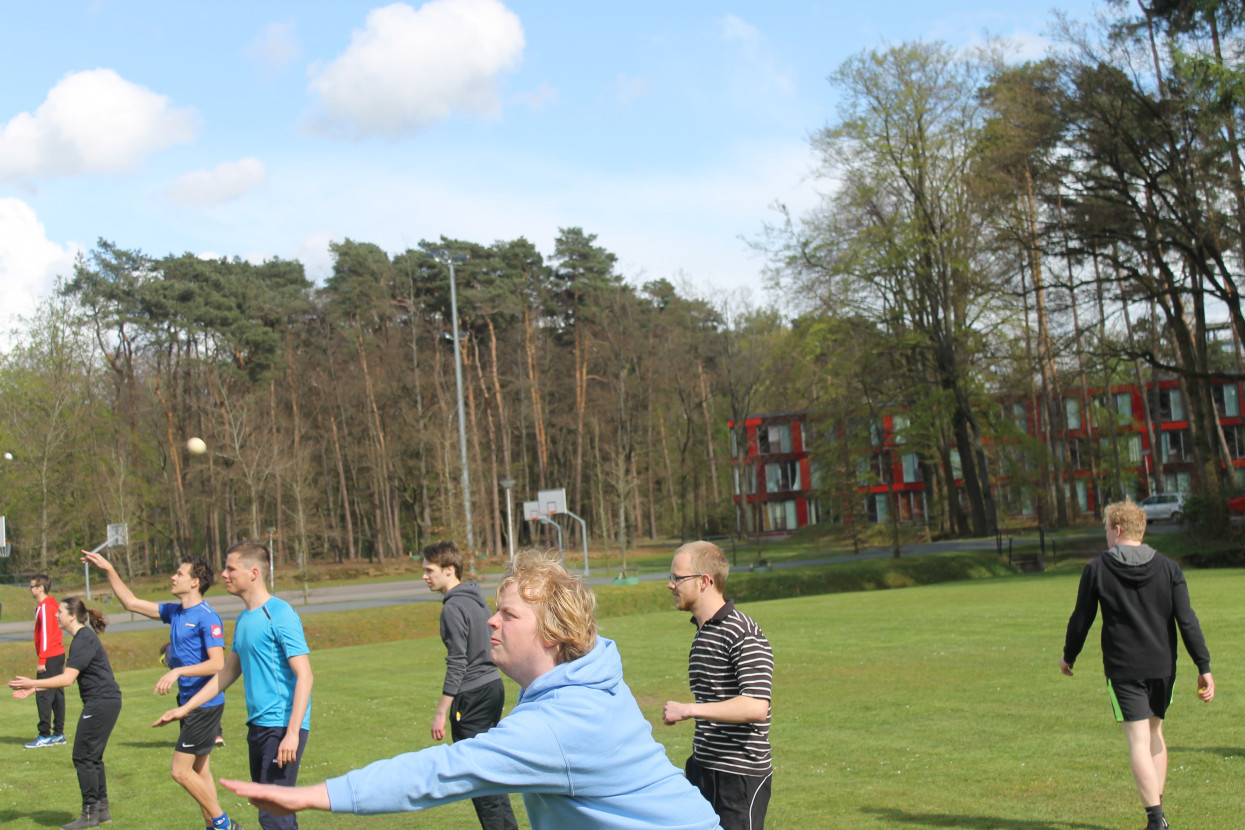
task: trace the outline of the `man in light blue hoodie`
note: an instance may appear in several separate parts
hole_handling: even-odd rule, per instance
[[[622,677],[621,658],[613,641],[597,636],[595,596],[581,581],[545,555],[531,551],[517,555],[498,588],[496,613],[489,620],[492,661],[523,690],[513,711],[490,731],[448,746],[439,745],[378,762],[310,787],[287,788],[226,780],[221,783],[265,811],[281,813],[312,809],[363,815],[419,810],[475,796],[516,792],[522,794],[532,829],[578,828],[608,830],[721,830],[711,806],[668,759]]]

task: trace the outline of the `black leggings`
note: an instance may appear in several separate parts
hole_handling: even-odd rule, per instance
[[[106,746],[121,711],[121,699],[84,702],[82,712],[77,725],[72,756],[78,778],[83,804],[92,804],[107,798],[107,790],[105,768],[103,757]]]

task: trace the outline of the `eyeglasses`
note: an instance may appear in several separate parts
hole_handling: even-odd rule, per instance
[[[698,577],[705,576],[703,573],[683,575],[679,575],[672,572],[668,576],[668,582],[676,585],[685,580]]]

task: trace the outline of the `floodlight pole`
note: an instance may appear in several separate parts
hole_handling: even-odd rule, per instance
[[[470,483],[464,409],[462,364],[456,295],[455,261],[465,261],[467,256],[460,254],[454,255],[443,251],[438,258],[448,266],[450,278],[451,309],[455,364],[457,396],[458,422],[462,471],[463,500],[466,525],[467,550],[474,550],[470,494]]]
[[[581,536],[583,543],[584,565],[584,576],[590,576],[588,557],[588,552],[586,523],[582,518],[570,511],[566,509],[565,514],[571,517],[579,522],[581,526]]]
[[[513,478],[506,477],[500,480],[499,483],[504,489],[506,493],[507,525],[507,540],[510,560],[513,561],[515,552],[514,550],[512,508],[512,501],[511,490],[516,482]]]

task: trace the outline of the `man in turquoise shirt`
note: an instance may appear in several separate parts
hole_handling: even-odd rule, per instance
[[[299,617],[286,601],[271,596],[266,586],[270,563],[269,550],[261,542],[243,541],[231,547],[221,576],[228,592],[242,599],[246,607],[236,620],[233,647],[222,670],[186,703],[165,713],[154,725],[158,726],[182,718],[244,676],[251,775],[253,782],[295,787],[300,763],[309,732],[312,679],[308,648]],[[258,817],[263,830],[295,830],[298,826],[295,815],[276,815],[261,809]]]

